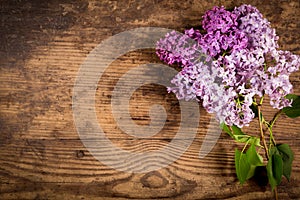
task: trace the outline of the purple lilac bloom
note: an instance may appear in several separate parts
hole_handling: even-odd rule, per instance
[[[247,49],[242,49],[244,50],[236,51],[233,52],[229,55],[227,55],[218,59],[219,63],[226,67],[223,67],[219,68],[219,77],[222,78],[224,84],[228,85],[229,86],[236,87],[242,84],[247,84],[252,76],[256,73],[257,69],[258,71],[264,63],[265,59],[264,61],[263,53],[258,50],[254,51],[250,51]]]
[[[244,4],[240,6],[235,8],[233,12],[234,13],[240,17],[242,17],[248,15],[250,13],[257,13],[262,17],[263,17],[262,15],[256,7],[250,5]]]
[[[227,33],[223,33],[219,31],[211,32],[208,33],[202,36],[202,38],[198,39],[198,41],[203,51],[208,55],[212,57],[219,57],[224,51],[229,52],[230,52],[247,48],[248,42],[248,38],[247,38],[245,33],[237,29],[233,31],[228,31]]]
[[[173,32],[167,33],[166,37],[157,42],[156,52],[160,59],[164,61],[169,64],[178,64],[184,66],[186,66],[190,64],[192,60],[193,60],[199,57],[202,53],[201,48],[198,47],[198,43],[194,40],[189,37],[188,35],[179,33],[175,31],[171,31]]]
[[[220,31],[215,31],[217,32],[211,32],[204,35],[200,40],[200,44],[205,53],[212,57],[214,57],[220,54],[222,50],[221,48],[220,39],[220,35],[221,37]]]
[[[281,109],[284,107],[290,106],[292,102],[292,101],[289,100],[284,98],[286,95],[291,93],[292,91],[292,85],[289,81],[289,76],[284,74],[281,74],[277,76],[271,76],[265,83],[264,91],[270,98],[270,103],[273,108]]]
[[[280,51],[274,51],[272,55],[277,63],[278,64],[273,67],[269,67],[268,70],[271,74],[281,73],[282,74],[291,74],[291,73],[299,70],[300,62],[300,57],[297,55],[290,54],[292,53],[288,51],[284,51],[278,50]]]
[[[189,38],[196,39],[194,40],[198,41],[200,40],[202,36],[199,30],[196,30],[192,28],[190,29],[185,30],[185,36],[186,34]]]
[[[202,48],[206,53],[212,57],[216,57],[220,56],[222,52],[226,51],[229,52],[234,50],[238,50],[246,48],[248,44],[248,39],[245,33],[237,29],[238,25],[237,20],[237,15],[231,12],[225,10],[224,7],[215,7],[211,10],[207,11],[203,17],[202,23],[203,27],[207,32],[203,37],[198,40]]]
[[[210,66],[206,65],[202,62],[199,62],[195,64],[196,65],[185,66],[182,71],[177,74],[172,80],[171,83],[175,86],[173,87],[169,87],[168,90],[169,92],[173,92],[175,93],[177,98],[180,99],[190,100],[195,99],[193,100],[198,100],[197,97],[201,97],[204,96],[207,91],[207,85],[209,85],[213,83],[213,81],[211,77],[215,75],[210,72]]]
[[[190,29],[185,31],[185,34],[180,34],[174,31],[168,34],[157,43],[157,53],[160,59],[170,64],[177,63],[182,65],[183,69],[175,76],[171,82],[175,86],[167,88],[169,92],[174,92],[178,99],[193,100],[191,99],[201,100],[203,107],[210,113],[215,113],[218,120],[230,126],[235,125],[239,127],[248,126],[254,117],[254,114],[251,108],[255,96],[261,97],[265,94],[270,97],[270,103],[273,108],[280,109],[291,105],[292,101],[285,98],[286,95],[292,92],[292,85],[289,80],[289,75],[293,72],[299,70],[300,64],[300,56],[294,55],[287,51],[277,50],[278,46],[275,30],[271,28],[270,24],[255,7],[248,5],[243,5],[236,8],[231,12],[224,9],[224,7],[215,7],[204,14],[202,24],[207,33],[201,34],[199,30]],[[206,59],[203,59],[203,53],[206,53]]]
[[[277,40],[278,40],[278,36],[276,36],[275,29],[272,29],[267,19],[263,18],[262,14],[254,7],[250,5],[243,5],[241,6],[236,8],[233,12],[234,13],[238,16],[238,29],[243,31],[248,37],[249,39],[249,43],[248,47],[250,50],[258,48],[260,48],[266,53],[271,51],[278,47]]]
[[[237,25],[237,15],[234,13],[227,11],[223,6],[221,7],[214,7],[212,10],[208,10],[203,17],[202,25],[204,29],[208,32],[213,32],[218,30],[224,33],[231,29],[236,29]]]
[[[292,101],[289,100],[284,98],[286,95],[291,93],[292,91],[292,87],[293,87],[289,80],[289,75],[293,72],[299,70],[300,62],[300,56],[298,56],[294,55],[287,51],[277,51],[273,53],[274,58],[275,62],[275,66],[270,66],[267,70],[270,74],[268,78],[265,83],[266,83],[264,88],[265,92],[269,95],[271,100],[270,103],[273,108],[281,109],[284,107],[290,106],[292,102]]]

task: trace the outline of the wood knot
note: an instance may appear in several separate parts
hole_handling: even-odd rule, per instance
[[[159,172],[157,172],[153,171],[155,172],[150,172],[144,175],[141,179],[141,183],[142,183],[144,187],[153,188],[160,188],[165,187],[168,183],[167,179],[162,176]]]
[[[83,150],[77,150],[76,153],[76,157],[79,158],[83,158],[84,156],[85,155]]]

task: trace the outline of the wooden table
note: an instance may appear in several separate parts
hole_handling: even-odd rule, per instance
[[[240,186],[235,174],[233,149],[239,146],[223,132],[214,148],[205,158],[199,159],[199,150],[207,132],[211,116],[200,106],[200,119],[197,134],[192,144],[180,158],[166,167],[155,171],[144,173],[134,173],[118,171],[111,167],[105,165],[91,155],[80,139],[74,123],[72,107],[72,93],[79,68],[89,53],[105,39],[118,33],[138,27],[162,27],[181,31],[188,27],[199,26],[202,14],[215,5],[223,5],[231,8],[240,5],[243,1],[205,1],[195,0],[175,3],[171,1],[64,1],[7,1],[1,1],[0,48],[0,167],[0,199],[177,199],[272,199],[272,194],[269,186],[259,186],[259,182],[252,180]],[[138,125],[147,125],[150,120],[148,112],[151,105],[157,102],[165,107],[167,114],[167,120],[164,128],[157,134],[149,138],[134,138],[120,130],[113,117],[111,107],[111,95],[117,81],[129,70],[146,63],[160,63],[153,49],[145,49],[129,52],[115,60],[107,69],[100,80],[96,92],[96,110],[98,121],[106,135],[115,146],[131,151],[155,151],[170,143],[176,134],[180,121],[180,107],[174,95],[167,93],[165,87],[149,84],[136,90],[130,100],[130,110],[132,118]],[[299,1],[265,1],[253,0],[246,2],[256,6],[272,24],[280,38],[280,48],[300,55],[300,28]],[[289,143],[295,154],[291,181],[283,180],[278,190],[280,199],[300,199],[300,126],[299,119],[290,119],[282,117],[274,130],[278,142]],[[300,95],[300,71],[290,77],[294,87],[294,93]],[[267,105],[264,110],[267,118],[271,118],[272,111]],[[246,129],[253,135],[259,132],[255,127]]]

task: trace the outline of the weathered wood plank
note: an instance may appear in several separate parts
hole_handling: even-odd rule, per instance
[[[269,186],[259,186],[255,179],[241,186],[238,182],[234,171],[233,151],[238,145],[231,141],[229,137],[223,133],[214,148],[205,158],[199,160],[199,150],[207,132],[210,116],[200,106],[200,118],[196,138],[186,152],[176,161],[165,168],[153,172],[138,174],[121,172],[103,164],[91,155],[80,139],[74,124],[72,108],[72,93],[78,70],[90,51],[105,39],[117,33],[137,27],[157,26],[179,30],[193,26],[199,26],[200,18],[204,11],[216,5],[222,5],[229,7],[240,5],[242,1],[188,1],[184,2],[160,1],[82,1],[73,2],[65,1],[38,2],[32,1],[1,1],[0,47],[0,199],[157,199],[161,198],[172,199],[272,199],[272,194]],[[180,107],[174,95],[167,93],[164,87],[151,84],[143,86],[133,93],[130,102],[130,112],[134,122],[140,125],[146,125],[150,123],[149,110],[153,103],[164,105],[167,115],[167,120],[163,129],[151,138],[135,138],[125,133],[118,127],[112,114],[111,101],[112,92],[118,80],[129,70],[146,63],[160,63],[152,48],[130,52],[115,60],[108,68],[99,82],[96,94],[96,109],[98,120],[106,135],[116,146],[131,152],[141,152],[158,150],[170,143],[176,134],[180,125]],[[279,35],[281,48],[300,55],[299,21],[299,1],[263,1],[246,1],[256,6],[269,19]],[[291,182],[284,180],[278,189],[280,199],[300,199],[300,122],[282,117],[273,130],[278,142],[289,143],[295,155]],[[300,95],[300,71],[291,76],[295,93]],[[270,108],[265,107],[266,118],[270,119],[273,112]],[[255,128],[251,127],[246,130],[254,134],[259,131]]]

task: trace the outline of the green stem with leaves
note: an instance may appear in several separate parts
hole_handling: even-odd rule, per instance
[[[288,99],[292,98],[293,100],[291,107],[285,107],[276,113],[271,121],[267,122],[262,114],[262,110],[263,96],[258,102],[254,98],[252,109],[256,116],[258,116],[260,137],[256,136],[252,136],[245,133],[237,125],[228,126],[223,122],[220,127],[233,138],[237,142],[245,144],[241,152],[235,148],[235,165],[237,177],[241,184],[254,176],[256,167],[265,166],[266,168],[268,179],[276,200],[278,199],[277,187],[281,182],[282,176],[286,177],[289,182],[290,179],[294,155],[289,145],[287,144],[277,144],[273,135],[273,125],[282,113],[291,118],[300,117],[300,96],[292,95],[286,97]],[[267,164],[265,165],[262,157],[257,149],[257,147],[265,149],[265,156],[267,159]],[[240,105],[241,103],[239,98],[236,103]],[[269,139],[269,143],[266,139],[267,135]],[[267,129],[262,129],[264,125]]]
[[[259,125],[260,132],[261,138],[261,140],[263,144],[266,154],[267,160],[269,157],[269,153],[268,148],[264,134],[262,125],[263,121],[262,122],[262,118],[261,114],[262,115],[260,107],[261,107],[259,104],[258,109]]]
[[[263,100],[263,97],[262,97],[258,106],[257,105],[258,112],[259,128],[260,130],[261,140],[263,144],[265,151],[267,160],[269,161],[269,150],[271,147],[271,145],[276,145],[273,135],[272,130],[274,124],[278,117],[279,117],[280,113],[281,112],[277,112],[274,117],[269,124],[264,119],[262,115],[261,109]],[[263,123],[265,123],[269,131],[270,135],[270,147],[268,148],[264,134],[263,127]],[[276,200],[278,200],[278,196],[277,187],[275,187],[274,190],[274,195]]]
[[[263,121],[264,121],[262,116],[261,109],[263,101],[263,97],[264,98],[263,96],[260,100],[259,104],[257,105],[258,113],[259,127],[261,138],[261,140],[263,144],[266,154],[267,159],[269,159],[269,153],[267,144],[265,138],[262,125],[263,125]]]

